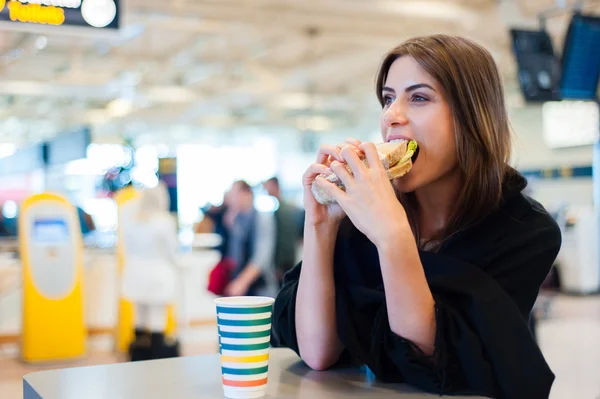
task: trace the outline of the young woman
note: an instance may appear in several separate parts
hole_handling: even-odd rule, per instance
[[[303,262],[288,273],[273,308],[273,344],[293,348],[312,369],[323,370],[344,362],[366,364],[380,380],[410,383],[425,390],[445,394],[475,394],[500,398],[547,398],[554,378],[528,328],[528,318],[541,284],[550,269],[561,245],[560,229],[541,205],[521,193],[527,181],[508,165],[511,141],[501,79],[491,55],[482,47],[464,38],[439,35],[410,39],[386,54],[377,77],[377,95],[382,107],[381,128],[382,140],[415,139],[420,149],[410,173],[389,183],[373,144],[351,139],[339,146],[321,146],[316,163],[310,166],[303,177],[306,213]],[[314,201],[310,188],[314,180],[340,204],[326,207]],[[317,175],[333,170],[347,187],[345,192]],[[367,167],[359,160],[361,154],[367,158]],[[345,171],[343,163],[350,165],[352,175]]]

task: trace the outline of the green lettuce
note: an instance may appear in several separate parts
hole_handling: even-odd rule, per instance
[[[399,164],[401,164],[405,163],[411,159],[417,149],[418,145],[416,141],[414,140],[410,140],[407,146],[407,150],[404,156],[400,159]]]

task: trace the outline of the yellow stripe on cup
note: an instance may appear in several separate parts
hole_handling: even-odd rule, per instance
[[[267,361],[269,357],[269,354],[265,354],[263,355],[251,356],[239,357],[222,355],[221,357],[221,361],[222,363],[226,362],[237,363],[250,363]]]

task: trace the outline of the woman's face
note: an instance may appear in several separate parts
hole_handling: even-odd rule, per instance
[[[399,139],[409,139],[416,140],[419,146],[419,152],[412,169],[408,174],[394,181],[396,188],[401,192],[411,192],[435,182],[451,174],[457,167],[456,145],[451,110],[437,81],[431,76],[411,56],[401,56],[390,67],[382,92],[384,103],[381,118],[381,130],[384,141]]]

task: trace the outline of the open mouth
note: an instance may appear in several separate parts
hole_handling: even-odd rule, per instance
[[[418,146],[415,151],[411,158],[412,163],[414,164],[420,152],[420,146]]]

